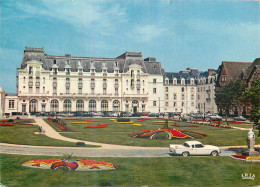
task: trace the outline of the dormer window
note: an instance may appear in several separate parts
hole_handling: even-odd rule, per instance
[[[169,80],[167,79],[165,79],[165,84],[168,85],[169,84]]]
[[[70,75],[70,70],[71,68],[69,64],[70,64],[70,61],[68,60],[66,60],[66,66],[65,67],[66,75]]]
[[[33,74],[33,67],[29,67],[29,74]]]
[[[81,63],[82,62],[78,61],[78,66],[77,67],[78,71],[78,75],[82,75],[83,71],[83,66],[82,68]]]
[[[118,62],[116,60],[115,65],[115,67],[118,67]]]

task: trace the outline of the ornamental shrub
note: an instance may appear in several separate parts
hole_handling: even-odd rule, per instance
[[[130,122],[130,119],[128,118],[119,118],[118,117],[117,122]]]
[[[83,142],[76,142],[76,146],[79,147],[84,147],[85,145],[85,143]]]

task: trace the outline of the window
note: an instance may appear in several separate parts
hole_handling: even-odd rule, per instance
[[[145,91],[143,88],[143,95]]]
[[[9,100],[9,109],[13,109],[14,107],[14,100]]]
[[[68,99],[66,99],[63,104],[63,111],[68,112],[72,111],[71,110],[71,101]]]
[[[45,77],[43,77],[43,84],[45,84]]]
[[[194,87],[191,87],[191,92],[194,92]]]
[[[70,83],[70,78],[66,78],[66,83]]]
[[[143,85],[145,85],[145,81],[143,79]]]
[[[78,81],[80,83],[82,83],[82,78],[79,78]]]
[[[25,113],[26,111],[26,105],[22,105],[22,112]]]
[[[176,106],[176,102],[174,102],[173,104],[174,108]]]
[[[156,83],[156,79],[153,79],[153,83]]]
[[[32,93],[32,87],[29,87],[29,93]]]
[[[191,98],[191,100],[194,100],[194,95],[192,93]]]
[[[91,88],[91,95],[94,95],[94,88]]]
[[[36,77],[36,83],[40,83],[40,77]]]
[[[198,95],[198,100],[200,100],[200,95]]]
[[[198,148],[202,148],[205,147],[201,144],[195,144],[195,147]]]
[[[183,93],[184,91],[184,87],[183,86],[181,90],[182,90]]]
[[[81,95],[82,93],[82,88],[78,88],[78,94]]]
[[[137,94],[140,94],[140,89],[138,87],[137,92]]]
[[[115,85],[118,85],[118,79],[115,79]]]
[[[166,108],[168,106],[168,102],[166,102],[165,104]]]
[[[53,79],[53,83],[57,83],[57,78],[55,76]]]
[[[118,100],[114,100],[113,103],[113,111],[115,112],[119,112],[120,110],[120,102]],[[126,105],[126,109],[128,112],[128,105]]]
[[[184,102],[182,102],[182,107],[184,107]]]
[[[118,95],[118,88],[115,88],[115,95]]]
[[[183,85],[185,84],[185,80],[182,79],[181,82],[182,86]]]
[[[168,87],[165,87],[165,91],[168,92]]]
[[[225,82],[226,80],[226,76],[222,76],[221,78],[221,82]]]
[[[76,111],[84,111],[84,101],[82,100],[77,100],[76,105]]]
[[[43,93],[45,93],[45,87],[43,85]]]
[[[51,106],[50,110],[53,112],[57,112],[59,108],[59,102],[55,99],[51,101]]]
[[[66,87],[66,94],[69,94],[70,92],[70,88],[68,87]]]
[[[108,111],[108,101],[106,100],[102,100],[101,103],[101,111]]]
[[[200,91],[199,87],[198,89],[198,93]]]
[[[36,93],[39,93],[40,92],[39,89],[40,91],[39,87],[36,87]]]
[[[165,84],[169,84],[169,80],[167,78],[165,81]]]
[[[106,88],[103,88],[103,95],[106,95],[107,93],[107,92]]]
[[[38,110],[38,104],[37,100],[34,99],[30,101],[29,106],[29,112],[37,112]]]
[[[174,85],[177,85],[177,81],[178,80],[174,79]]]
[[[194,106],[194,102],[191,102],[191,106],[193,107]]]
[[[53,94],[57,94],[57,87],[53,87]]]
[[[189,144],[185,143],[182,145],[185,147],[190,147]]]
[[[153,101],[153,106],[156,106],[156,101]]]
[[[33,74],[33,67],[29,67],[29,74]]]
[[[166,94],[165,97],[165,99],[168,99],[168,94]]]
[[[33,83],[33,77],[29,77],[29,83]]]
[[[23,78],[23,83],[27,82],[26,81],[26,78],[24,76]]]
[[[174,100],[178,99],[177,98],[177,94],[175,92],[174,96]]]
[[[42,112],[45,112],[46,110],[46,105],[44,104],[42,104]]]
[[[183,93],[182,95],[182,100],[186,99],[185,98],[185,95]]]
[[[90,100],[89,103],[89,111],[96,111],[96,101],[94,100]]]
[[[156,88],[153,88],[153,93],[156,94]]]

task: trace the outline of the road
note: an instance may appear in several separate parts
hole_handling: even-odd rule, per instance
[[[64,147],[60,147],[38,146],[16,145],[10,144],[0,143],[1,149],[0,148],[0,153],[12,154],[31,155],[38,155],[57,156],[61,156],[65,154],[73,154],[73,156],[86,157],[173,157],[170,153],[168,148],[152,148],[141,150],[143,149],[111,149],[89,148],[80,148]],[[229,151],[226,150],[228,149],[221,149],[221,153],[220,156],[229,156],[236,153]]]

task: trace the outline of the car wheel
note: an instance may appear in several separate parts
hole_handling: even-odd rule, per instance
[[[218,152],[216,151],[212,151],[211,156],[218,156]]]
[[[184,152],[183,151],[182,156],[187,157],[189,154],[189,152]]]

